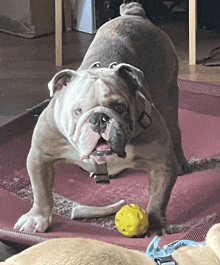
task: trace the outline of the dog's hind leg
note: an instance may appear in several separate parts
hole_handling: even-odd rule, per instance
[[[182,147],[182,141],[181,132],[178,121],[178,117],[179,97],[179,90],[177,81],[176,80],[170,83],[168,90],[168,96],[165,103],[162,105],[158,107],[160,111],[160,112],[164,119],[168,129],[170,133],[173,144],[174,151],[177,159],[178,165],[178,175],[182,175],[188,173],[192,172],[191,171],[190,165],[184,154]]]

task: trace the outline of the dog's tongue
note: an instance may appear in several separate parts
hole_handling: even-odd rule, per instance
[[[97,145],[94,152],[93,153],[92,155],[91,153],[91,158],[98,164],[102,164],[104,162],[110,162],[112,155],[111,148],[109,144],[105,143],[101,143]]]
[[[96,150],[101,151],[107,151],[111,149],[111,147],[107,144],[99,144],[96,146]]]

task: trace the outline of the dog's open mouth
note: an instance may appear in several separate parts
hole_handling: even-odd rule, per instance
[[[110,146],[110,143],[103,138],[101,137],[95,147],[91,153],[89,157],[94,160],[97,164],[101,164],[103,163],[110,162],[112,157],[115,153]]]
[[[124,132],[121,127],[117,123],[114,119],[111,123],[107,124],[107,127],[104,132],[95,131],[91,128],[89,122],[87,128],[85,125],[85,131],[89,133],[81,134],[80,139],[81,146],[84,152],[80,156],[80,160],[87,160],[89,159],[94,161],[98,164],[102,164],[111,161],[114,155],[116,155],[121,158],[125,158],[126,156],[125,147],[127,142],[124,136]]]
[[[111,148],[109,144],[105,139],[101,137],[98,142],[96,146],[92,152],[91,154],[95,156],[101,156],[108,155],[112,155],[114,152]]]

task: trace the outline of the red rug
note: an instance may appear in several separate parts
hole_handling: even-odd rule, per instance
[[[25,165],[26,158],[30,145],[30,140],[15,139],[0,147],[0,239],[28,245],[32,245],[47,239],[59,237],[74,237],[93,238],[135,249],[145,250],[152,238],[126,238],[117,231],[114,224],[114,216],[79,220],[71,220],[70,217],[73,200],[88,205],[103,206],[114,203],[121,199],[125,199],[127,203],[135,203],[146,208],[149,197],[149,191],[148,176],[143,172],[124,174],[117,178],[111,180],[110,184],[106,185],[96,184],[94,180],[89,178],[89,174],[83,171],[78,166],[63,164],[57,166],[54,193],[55,205],[52,225],[46,233],[23,233],[13,230],[13,225],[21,215],[29,210],[31,206],[32,193]],[[220,201],[219,197],[220,183],[220,169],[215,169],[186,175],[178,178],[169,203],[167,213],[168,222],[176,224],[184,224],[185,230],[181,233],[162,237],[161,246],[178,239],[187,238],[200,241],[204,240],[207,230],[215,223],[220,222]],[[220,92],[220,87],[181,80],[180,85],[180,107],[179,114],[182,133],[183,147],[186,157],[190,159],[195,158],[199,159],[216,157],[220,157]],[[189,84],[193,88],[193,92],[188,91]],[[212,95],[209,91],[215,91]]]

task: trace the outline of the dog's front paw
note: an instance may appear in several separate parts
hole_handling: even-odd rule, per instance
[[[184,230],[184,229],[183,225],[178,225],[168,224],[165,217],[163,217],[156,212],[153,212],[153,211],[148,214],[149,222],[149,227],[146,233],[147,238],[148,237],[157,236],[161,236],[167,234],[171,234],[178,233]]]
[[[161,224],[157,226],[149,227],[148,232],[147,230],[146,235],[147,237],[162,236],[168,234],[173,234],[182,232],[184,229],[183,225],[177,225],[169,224],[165,223],[167,224]]]
[[[156,213],[153,211],[148,214],[149,223],[149,227],[146,233],[146,235],[147,237],[160,236],[164,235],[166,233],[165,231],[166,223],[167,225],[165,218],[162,218],[156,211]]]
[[[166,234],[172,234],[179,233],[184,231],[184,227],[183,225],[167,224],[165,226],[165,230]]]
[[[39,214],[36,214],[29,212],[20,217],[16,223],[14,227],[14,229],[18,229],[19,231],[28,232],[45,232],[48,227],[50,224],[51,220],[48,220],[51,218],[47,218]]]

